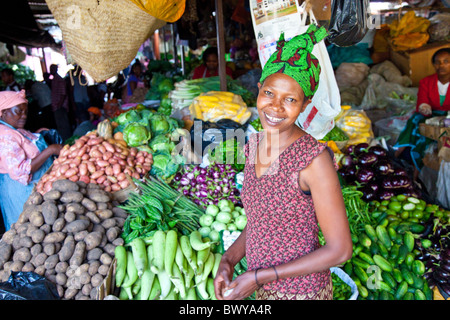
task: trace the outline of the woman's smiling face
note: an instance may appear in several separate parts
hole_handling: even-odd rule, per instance
[[[259,91],[257,99],[257,108],[263,128],[268,131],[277,130],[281,132],[292,129],[300,113],[304,111],[307,105],[311,102],[310,99],[305,99],[304,93],[301,87],[294,79],[287,75],[280,73],[274,73],[266,78],[263,83],[258,83]]]

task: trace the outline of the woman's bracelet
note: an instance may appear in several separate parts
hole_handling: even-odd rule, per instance
[[[255,276],[255,282],[258,288],[260,288],[263,286],[259,284],[257,280],[257,271],[261,268],[257,268],[256,270],[255,268],[254,278]]]
[[[275,266],[272,266],[273,270],[274,269],[276,276],[276,281],[280,280],[279,279],[279,277],[276,269]]]
[[[257,268],[257,270],[256,268],[254,273],[255,281],[255,282],[259,289],[260,288],[262,287],[262,285],[258,283],[257,276],[257,271],[261,268]],[[278,281],[279,279],[278,273],[275,266],[272,266],[272,267],[274,271],[276,276],[276,280],[274,281]]]

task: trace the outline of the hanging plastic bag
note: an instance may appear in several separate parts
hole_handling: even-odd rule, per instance
[[[0,283],[0,300],[60,300],[55,284],[43,277],[33,272],[11,272],[11,274],[7,281]]]
[[[61,144],[64,142],[62,138],[56,129],[48,129],[50,130],[45,130],[41,132],[45,140],[48,145],[55,144]]]
[[[334,118],[341,112],[341,102],[339,89],[329,55],[323,40],[314,46],[312,53],[319,61],[321,69],[318,88],[311,101],[303,113],[301,113],[296,121],[297,124],[316,139],[321,139],[335,126]],[[301,8],[303,10],[301,16],[301,26],[300,33],[304,33],[309,28],[306,24],[306,17],[309,15],[311,23],[317,23],[312,11],[306,12],[304,3]]]
[[[331,17],[329,27],[328,26],[329,34],[328,41],[338,46],[344,47],[353,45],[361,41],[367,33],[370,15],[370,0],[334,0],[331,9]]]

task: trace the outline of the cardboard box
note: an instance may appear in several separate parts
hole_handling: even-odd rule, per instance
[[[97,300],[102,300],[109,295],[118,295],[115,285],[116,263],[116,259],[114,258],[112,263],[105,278],[101,284],[97,287]]]
[[[436,72],[431,60],[433,55],[438,49],[445,48],[450,48],[450,43],[446,42],[436,42],[427,44],[419,48],[402,52],[390,49],[390,59],[402,73],[410,77],[412,81],[412,86],[417,87],[421,79]]]
[[[435,153],[428,153],[424,156],[423,160],[423,164],[429,168],[433,169],[434,170],[439,171],[440,165],[440,160],[437,152],[433,152]]]

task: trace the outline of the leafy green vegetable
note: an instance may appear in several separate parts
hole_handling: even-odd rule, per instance
[[[258,132],[263,130],[263,129],[260,118],[257,118],[250,122],[250,126],[251,124],[253,128],[258,131]]]
[[[117,116],[114,120],[116,122],[120,125],[126,125],[131,122],[137,122],[142,119],[139,113],[139,112],[133,109],[131,109]]]
[[[155,152],[161,151],[165,151],[169,153],[171,153],[174,148],[175,148],[176,144],[172,141],[171,136],[170,134],[160,134],[162,135],[155,136],[149,143],[149,147]]]
[[[220,142],[214,149],[209,150],[209,161],[213,163],[224,164],[231,164],[233,168],[240,172],[244,169],[245,165],[245,156],[243,148],[238,141],[234,138]],[[230,160],[233,163],[229,163]]]
[[[159,151],[154,153],[153,154],[153,161],[152,168],[150,174],[161,178],[168,182],[172,180],[174,175],[177,173],[181,165],[183,165],[185,161],[184,157],[178,154],[172,155],[166,151]]]
[[[149,143],[148,142],[152,137],[151,133],[144,124],[136,122],[132,122],[127,125],[126,126],[123,131],[124,139],[130,147],[135,147]]]
[[[172,101],[169,97],[167,92],[165,95],[164,93],[161,97],[160,105],[158,109],[158,113],[165,114],[163,115],[170,116],[172,112]]]
[[[162,80],[158,83],[158,90],[161,94],[165,94],[169,92],[174,89],[174,85],[171,79],[167,78],[166,78]]]
[[[327,141],[345,141],[349,139],[345,132],[343,130],[336,126],[334,126],[323,138],[322,140]]]
[[[160,114],[155,114],[150,120],[150,125],[152,134],[155,136],[169,132],[170,127],[169,123],[164,115]]]

